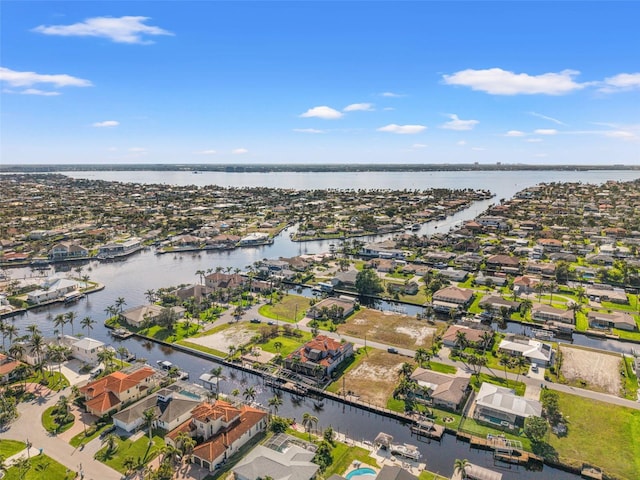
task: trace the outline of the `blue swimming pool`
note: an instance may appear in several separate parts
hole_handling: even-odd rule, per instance
[[[351,471],[352,472],[347,473],[346,478],[348,480],[358,477],[375,478],[376,474],[376,471],[370,468],[364,467],[363,468],[359,468]]]

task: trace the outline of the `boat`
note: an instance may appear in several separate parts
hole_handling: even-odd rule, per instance
[[[164,360],[158,360],[157,363],[161,369],[168,371],[169,370],[174,366],[171,362]]]
[[[117,338],[124,339],[128,338],[133,335],[133,333],[126,329],[122,328],[115,328],[117,329],[111,331],[112,336],[116,337]]]
[[[392,444],[389,449],[391,454],[400,456],[414,460],[418,460],[421,455],[417,447],[413,445],[408,444]]]
[[[85,297],[85,293],[76,293],[65,297],[64,301],[65,305],[69,304],[74,303]]]
[[[157,363],[162,370],[169,371],[175,368],[176,377],[180,380],[184,380],[189,379],[189,373],[185,371],[179,370],[177,366],[168,361],[164,360],[165,361],[158,360]]]
[[[420,229],[421,227],[422,226],[418,223],[411,225],[411,230],[416,231]]]

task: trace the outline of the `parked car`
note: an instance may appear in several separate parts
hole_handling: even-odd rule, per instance
[[[108,435],[116,430],[116,426],[113,424],[103,430],[100,434],[100,438],[104,438]]]
[[[398,354],[400,352],[395,348],[392,347],[387,349],[388,353],[394,354]]]
[[[250,323],[258,324],[261,323],[261,320],[257,318],[254,318],[250,320]]]

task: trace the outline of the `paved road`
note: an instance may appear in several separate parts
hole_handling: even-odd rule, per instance
[[[10,425],[8,429],[0,432],[0,439],[11,439],[30,442],[37,451],[42,448],[44,453],[73,471],[79,472],[81,464],[85,480],[121,480],[122,474],[101,463],[93,458],[92,453],[87,450],[80,450],[73,447],[63,440],[47,432],[42,425],[41,416],[43,411],[56,403],[61,395],[69,395],[69,391],[57,392],[48,392],[29,403],[21,403],[19,407],[20,417]]]
[[[548,389],[580,396],[634,409],[640,410],[640,402],[621,398],[613,395],[607,394],[550,382],[544,380],[544,369],[540,368],[537,374],[528,374],[518,375],[507,372],[507,378],[524,382],[530,392],[528,397],[533,396],[535,391],[539,392],[543,387]],[[321,333],[337,340],[343,339],[358,345],[366,345],[377,349],[386,350],[391,347],[397,348],[399,356],[414,358],[416,351],[405,348],[400,348],[367,339],[366,341],[360,338],[343,335],[333,332],[324,331]],[[449,359],[447,353],[448,349],[442,349],[439,356],[433,357],[435,361],[456,367],[460,373],[471,373],[467,366],[462,362]],[[253,318],[259,318],[264,322],[273,320],[258,314],[259,305],[254,305],[242,316],[242,321],[248,321]],[[215,326],[234,320],[230,313],[226,312],[215,322]],[[306,317],[298,323],[298,328],[304,331],[311,331],[307,324],[311,319]],[[483,367],[486,372],[498,376],[504,376],[503,371],[495,371],[486,367]]]

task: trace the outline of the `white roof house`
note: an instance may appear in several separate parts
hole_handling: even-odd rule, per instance
[[[551,364],[553,359],[553,350],[551,345],[533,339],[514,336],[508,336],[502,340],[498,348],[501,351],[506,352],[512,355],[522,356],[526,358],[530,361],[540,365],[546,366]]]
[[[260,445],[254,448],[233,470],[236,480],[255,480],[268,476],[276,480],[309,480],[314,478],[319,468],[317,464],[311,462],[315,453],[290,443],[282,452]]]
[[[477,395],[474,413],[474,418],[479,420],[506,428],[511,429],[522,427],[525,419],[531,416],[541,416],[542,412],[542,406],[539,401],[527,399],[521,396],[517,396],[513,390],[484,382]]]
[[[71,356],[83,362],[90,364],[98,363],[98,353],[106,347],[104,342],[87,337],[79,339],[69,335],[64,335],[61,340],[63,343],[71,349]]]

